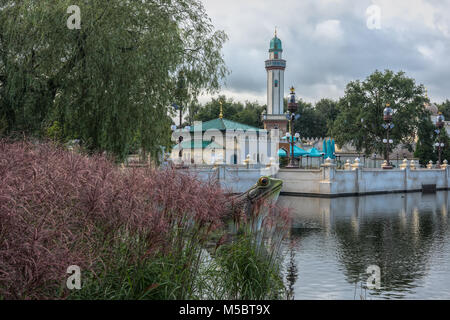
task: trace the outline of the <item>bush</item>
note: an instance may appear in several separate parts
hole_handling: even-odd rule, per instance
[[[207,291],[204,276],[212,277],[216,273],[200,268],[207,248],[218,262],[210,265],[232,271],[225,262],[227,257],[240,261],[239,254],[255,258],[256,264],[252,268],[266,268],[265,261],[255,254],[255,248],[246,246],[248,242],[236,242],[240,253],[228,250],[220,240],[225,234],[224,219],[227,197],[217,184],[197,181],[195,177],[170,169],[122,169],[102,156],[89,157],[68,151],[51,143],[12,142],[0,139],[0,299],[193,299],[216,296],[217,286]],[[72,265],[81,266],[82,289],[71,291],[66,288],[67,268]],[[272,230],[274,215],[265,217],[264,230]],[[226,296],[249,298],[247,285],[246,293],[226,292]],[[256,297],[262,297],[267,285],[259,283]],[[250,269],[241,275],[248,278],[257,272]],[[221,273],[220,283],[225,283],[223,279],[229,275]],[[249,239],[256,239],[252,233],[246,233]],[[242,222],[242,226],[252,226],[247,222]],[[213,249],[219,248],[214,256]]]

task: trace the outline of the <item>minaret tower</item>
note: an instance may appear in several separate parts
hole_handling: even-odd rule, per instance
[[[286,61],[282,59],[282,45],[281,40],[277,37],[277,33],[275,29],[275,37],[270,41],[269,58],[270,59],[265,61],[265,66],[267,73],[267,113],[263,115],[264,128],[267,130],[274,129],[272,128],[279,129],[282,136],[286,133],[288,121],[284,112],[284,105],[283,101],[284,95],[284,73],[286,66]]]

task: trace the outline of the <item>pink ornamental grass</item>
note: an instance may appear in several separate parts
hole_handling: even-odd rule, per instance
[[[19,299],[62,298],[56,294],[59,288],[63,288],[67,276],[66,271],[69,265],[78,265],[83,270],[95,271],[93,267],[104,262],[109,249],[122,241],[124,236],[144,239],[144,247],[146,254],[162,253],[179,249],[180,238],[194,234],[198,237],[205,237],[206,233],[220,227],[227,198],[223,191],[214,183],[201,183],[193,177],[173,170],[143,169],[122,170],[102,156],[90,157],[71,152],[50,143],[37,144],[0,140],[0,298]],[[143,258],[135,254],[131,259],[139,260]]]

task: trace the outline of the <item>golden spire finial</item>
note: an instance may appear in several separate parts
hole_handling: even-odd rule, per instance
[[[277,26],[275,26],[275,37],[277,37]]]
[[[290,89],[292,95],[293,94],[295,93],[295,89],[293,85]]]
[[[425,89],[425,97],[428,98],[428,90],[426,86]]]
[[[223,117],[223,103],[220,99],[219,104],[220,102],[220,111],[219,118],[222,119]]]

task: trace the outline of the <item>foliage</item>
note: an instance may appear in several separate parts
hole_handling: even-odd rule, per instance
[[[434,130],[436,129],[435,125],[431,121],[428,113],[428,117],[425,117],[424,120],[419,123],[418,130],[418,139],[415,152],[414,151],[414,156],[419,159],[419,163],[422,165],[426,165],[430,160],[434,162],[437,160],[437,156],[435,152],[434,153],[435,134]]]
[[[249,125],[255,127],[259,128],[263,126],[261,115],[266,106],[262,106],[255,102],[246,101],[245,105],[239,102],[234,102],[232,98],[228,99],[224,96],[221,96],[216,99],[212,97],[211,101],[202,106],[197,106],[195,109],[196,113],[193,117],[194,120],[206,122],[207,121],[218,118],[220,113],[220,100],[223,104],[223,114],[226,119]]]
[[[442,112],[445,118],[446,119],[450,119],[450,100],[446,99],[447,100],[438,105],[438,108],[440,112]]]
[[[280,211],[275,207],[269,205],[265,215],[261,211],[246,221],[237,224],[237,236],[228,244],[220,246],[215,257],[220,271],[226,274],[226,277],[218,277],[217,282],[225,293],[220,299],[285,299],[286,293],[282,278],[280,256],[282,242],[290,225],[290,220],[287,211]],[[267,243],[264,239],[270,239]],[[263,203],[262,207],[267,206]]]
[[[389,135],[393,142],[392,149],[401,143],[410,150],[414,141],[414,133],[420,122],[426,115],[423,106],[427,99],[424,94],[424,87],[416,85],[414,79],[406,77],[404,72],[395,73],[389,70],[383,72],[376,71],[364,81],[352,81],[346,86],[345,96],[339,100],[339,114],[334,122],[330,132],[340,147],[350,142],[360,152],[364,151],[367,156],[374,152],[381,154],[385,154],[385,147],[382,141],[386,136],[386,130],[382,127],[383,119],[383,111],[388,101],[394,111],[393,122],[395,126]]]
[[[205,296],[216,298],[217,283],[227,281],[228,274],[217,271],[217,267],[200,272],[205,248],[215,246],[220,250],[222,236],[227,229],[223,224],[227,197],[215,183],[201,183],[191,176],[171,169],[164,170],[147,168],[122,170],[104,157],[97,156],[89,157],[65,150],[61,147],[49,143],[13,142],[0,139],[0,299],[197,299]],[[69,291],[65,286],[67,278],[66,269],[71,265],[80,265],[82,273],[82,290]],[[282,230],[276,225],[287,226],[286,222],[275,214],[269,214],[263,225],[269,230]],[[260,270],[266,266],[257,255],[254,267]],[[280,232],[273,235],[268,234],[272,243],[279,243]],[[254,239],[254,233],[247,233],[249,239]],[[221,291],[220,296],[232,295]],[[249,257],[251,252],[244,251]]]
[[[0,19],[0,119],[6,118],[6,134],[17,131],[38,136],[45,136],[46,129],[59,121],[65,139],[79,139],[92,151],[108,151],[123,159],[136,142],[156,160],[161,146],[170,146],[171,103],[180,97],[187,101],[205,91],[212,92],[219,88],[219,82],[227,73],[221,53],[221,47],[227,36],[221,31],[215,31],[212,24],[199,0],[176,0],[168,2],[161,0],[129,1],[113,0],[106,3],[102,0],[82,1],[78,4],[81,10],[81,29],[68,30],[66,23],[69,16],[66,9],[74,3],[68,0],[52,1],[25,0],[21,1],[5,0],[2,5]],[[184,78],[185,90],[177,93],[177,85],[181,72]]]
[[[63,138],[63,134],[61,126],[59,122],[58,121],[54,121],[52,125],[46,130],[46,136],[51,139],[55,141],[61,140]]]
[[[284,288],[280,268],[280,263],[274,263],[267,253],[253,241],[245,236],[237,238],[236,241],[229,245],[225,245],[220,248],[217,257],[221,269],[228,275],[221,284],[229,295],[227,299],[241,299],[245,300],[254,299],[274,299],[282,297]]]
[[[442,163],[445,159],[446,160],[450,162],[450,138],[446,130],[444,128],[441,133],[441,137],[440,140],[438,139],[440,138],[436,137],[436,141],[439,141],[442,143],[444,143],[444,146],[442,150],[441,159]],[[438,152],[439,151],[435,149],[436,155]]]
[[[192,177],[172,170],[138,169],[123,172],[103,157],[86,157],[46,144],[33,145],[27,142],[9,143],[1,140],[0,147],[0,271],[0,296],[7,298],[29,298],[56,297],[55,292],[63,282],[67,266],[78,265],[84,270],[91,270],[98,274],[105,272],[120,260],[116,260],[118,249],[126,252],[122,258],[129,264],[154,256],[161,255],[193,254],[195,250],[183,251],[183,244],[190,243],[194,245],[220,226],[224,203],[227,199],[219,187],[199,182]],[[94,265],[104,269],[95,269]]]
[[[325,137],[327,132],[326,121],[323,115],[322,115],[313,107],[311,103],[304,102],[303,100],[299,99],[297,103],[298,103],[298,111],[295,113],[301,115],[294,123],[294,131],[300,133],[301,137]]]
[[[339,113],[338,104],[338,102],[334,100],[325,98],[321,98],[315,105],[315,111],[322,120],[321,119],[321,124],[322,126],[324,122],[325,123],[327,131],[324,135],[320,137],[325,137]]]

